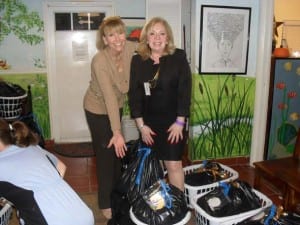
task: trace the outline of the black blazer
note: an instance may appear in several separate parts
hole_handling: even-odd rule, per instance
[[[144,83],[152,79],[157,69],[157,65],[153,65],[154,61],[150,58],[146,60],[143,60],[140,55],[134,55],[131,64],[129,96],[129,102],[132,118],[143,117],[146,124],[148,120],[160,122],[159,123],[165,122],[168,123],[174,122],[177,116],[181,116],[188,117],[190,112],[191,94],[191,85],[192,83],[190,67],[187,60],[185,52],[181,49],[177,49],[172,55],[161,56],[159,66],[159,75],[156,87],[150,90],[152,95],[148,96],[145,94]]]

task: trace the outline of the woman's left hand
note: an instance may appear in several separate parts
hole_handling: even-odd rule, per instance
[[[176,124],[176,122],[175,122],[169,127],[168,132],[169,134],[168,139],[168,140],[171,144],[176,143],[177,143],[181,140],[183,139],[183,128],[185,128],[181,125]]]

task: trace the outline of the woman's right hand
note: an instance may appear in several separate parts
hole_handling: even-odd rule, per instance
[[[145,125],[144,124],[142,128],[140,128],[140,129],[142,140],[145,143],[150,146],[154,144],[154,139],[153,141],[152,135],[156,135],[156,134],[149,126]]]
[[[124,137],[123,136],[120,131],[116,131],[116,133],[115,131],[112,138],[111,138],[109,143],[107,147],[109,148],[113,145],[115,150],[116,156],[119,158],[123,158],[125,156],[127,149]]]

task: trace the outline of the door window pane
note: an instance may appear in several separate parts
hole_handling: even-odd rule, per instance
[[[76,30],[89,30],[89,22],[88,13],[74,13],[72,14],[73,18],[73,29]]]
[[[71,29],[71,14],[69,13],[55,13],[55,21],[56,31],[72,30]]]
[[[73,13],[73,29],[76,30],[97,30],[100,24],[105,16],[105,13],[97,13],[93,12],[93,13],[82,12],[80,13]]]
[[[100,25],[102,21],[105,17],[106,16],[105,13],[91,13],[90,16],[90,21],[91,21],[90,25],[90,29],[93,30],[97,30]]]
[[[98,13],[94,12],[77,12],[73,13],[69,12],[71,13],[55,13],[55,19],[56,31],[78,30],[97,30],[103,19],[105,18],[106,14],[103,12]]]

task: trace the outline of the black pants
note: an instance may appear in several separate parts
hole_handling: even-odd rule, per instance
[[[109,119],[107,115],[100,115],[94,114],[85,110],[86,119],[90,130],[92,141],[93,148],[95,152],[96,156],[97,179],[98,181],[98,203],[100,209],[111,208],[111,198],[110,198],[112,190],[119,178],[121,173],[121,161],[116,156],[114,148],[115,147],[107,148],[107,146],[113,134],[112,133],[110,124]]]
[[[27,224],[46,225],[48,224],[45,219],[37,203],[34,198],[34,194],[33,191],[21,188],[21,187],[16,186],[11,183],[3,181],[0,181],[0,197],[3,197],[14,204],[19,213],[20,219],[24,221],[26,225]],[[1,218],[0,221],[1,223]]]

